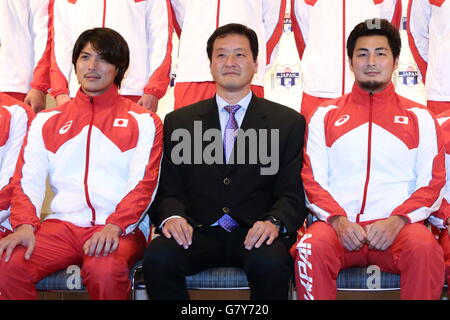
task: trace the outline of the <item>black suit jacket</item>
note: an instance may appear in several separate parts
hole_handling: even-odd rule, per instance
[[[164,123],[164,153],[161,168],[160,182],[156,198],[149,212],[152,223],[159,226],[165,218],[175,215],[185,217],[193,227],[213,224],[226,212],[240,223],[251,227],[255,221],[262,220],[268,216],[274,216],[283,222],[288,234],[295,234],[303,223],[306,213],[303,188],[300,175],[302,163],[302,156],[305,121],[302,115],[289,108],[253,95],[240,129],[279,129],[279,151],[276,155],[279,159],[279,169],[275,175],[261,175],[261,168],[270,166],[258,160],[256,164],[248,164],[249,156],[246,164],[201,164],[189,163],[175,164],[172,155],[174,148],[179,151],[181,141],[191,148],[191,160],[194,161],[195,144],[194,129],[194,124],[197,120],[197,134],[200,122],[203,134],[208,129],[220,129],[218,110],[215,98],[202,101],[171,112],[166,117]],[[194,138],[190,141],[186,140],[173,141],[172,134],[175,129],[185,128],[184,133],[188,132]],[[204,140],[201,144],[203,150],[212,142]],[[246,151],[250,148],[247,142]],[[176,151],[176,154],[187,155]]]

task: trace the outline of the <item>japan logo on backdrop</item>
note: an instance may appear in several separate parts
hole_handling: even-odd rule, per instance
[[[419,82],[419,71],[411,65],[410,65],[405,69],[407,70],[399,70],[398,76],[400,80],[401,83],[411,88],[413,86],[417,85]]]
[[[286,12],[284,19],[284,25],[283,30],[284,34],[288,35],[289,34],[292,32],[292,22],[291,18],[290,13]]]
[[[276,67],[275,75],[277,82],[277,84],[286,88],[289,89],[299,84],[300,75],[299,66],[295,65],[280,65]]]

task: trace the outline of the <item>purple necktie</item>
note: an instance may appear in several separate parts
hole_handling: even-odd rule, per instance
[[[226,126],[224,134],[224,141],[225,161],[228,162],[233,149],[234,143],[235,143],[236,131],[239,127],[235,117],[235,113],[238,111],[241,106],[239,105],[228,105],[223,108],[228,112],[229,112],[229,118],[227,123]]]
[[[230,232],[235,229],[238,225],[238,224],[232,217],[227,214],[225,214],[218,220],[218,224],[224,229],[228,232]]]
[[[223,108],[229,113],[229,118],[225,128],[224,137],[224,146],[225,156],[226,162],[228,162],[234,146],[236,134],[236,131],[239,127],[234,114],[238,111],[241,106],[239,105],[228,105]],[[224,229],[229,232],[230,232],[238,226],[238,224],[229,214],[225,214],[218,220],[218,224]]]

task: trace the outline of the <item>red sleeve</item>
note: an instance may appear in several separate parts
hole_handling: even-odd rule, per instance
[[[151,28],[155,30],[155,32],[149,39],[152,43],[151,47],[155,50],[163,50],[165,53],[161,63],[159,65],[151,75],[146,86],[144,88],[144,94],[151,94],[159,99],[163,97],[167,90],[170,80],[171,57],[172,49],[173,20],[172,15],[172,11],[170,5],[169,0],[164,0],[166,3],[165,9],[167,16],[167,24],[160,26],[163,28],[167,28],[167,39],[158,39],[158,43],[155,39],[159,38],[156,33],[159,33],[157,28]],[[151,52],[149,55],[150,60],[155,59]],[[162,42],[166,43],[161,47]],[[151,20],[153,17],[149,17]]]
[[[50,74],[51,56],[52,34],[51,30],[53,23],[53,4],[54,0],[49,0],[48,4],[47,13],[47,39],[44,52],[42,56],[35,67],[33,73],[33,78],[31,84],[30,84],[32,88],[45,92],[51,87],[50,82]]]

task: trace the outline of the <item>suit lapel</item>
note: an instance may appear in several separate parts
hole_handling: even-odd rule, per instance
[[[205,131],[209,129],[219,129],[220,131],[220,124],[217,105],[214,97],[205,101],[205,103],[199,111],[198,114],[200,121],[202,121],[202,125],[203,131]]]
[[[198,113],[198,118],[202,123],[202,133],[204,134],[206,130],[213,129],[218,130],[220,133],[221,131],[219,116],[218,109],[215,97],[214,98],[207,100],[204,105],[200,109]],[[221,164],[211,166],[216,169],[215,171],[222,177],[223,172],[227,167]],[[206,146],[212,142],[202,142],[202,152],[204,151]],[[223,142],[221,138],[221,146],[223,151]]]
[[[240,128],[244,131],[248,129],[262,129],[267,128],[266,118],[268,114],[266,106],[262,103],[260,99],[253,94],[251,101],[247,110]]]

